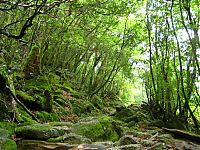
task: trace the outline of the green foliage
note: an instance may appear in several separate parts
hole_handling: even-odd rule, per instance
[[[10,139],[2,138],[4,139],[0,139],[0,149],[3,150],[17,150],[17,144],[15,143],[16,142]]]
[[[59,114],[55,113],[50,113],[43,111],[39,111],[41,112],[37,112],[37,118],[41,120],[43,122],[47,122],[60,121],[59,118]]]
[[[67,98],[63,96],[58,96],[63,103],[71,98],[84,99],[92,99],[96,96],[100,97],[103,101],[109,101],[119,99],[128,105],[132,103],[140,103],[147,97],[149,107],[153,116],[166,122],[175,115],[187,122],[191,118],[194,124],[198,129],[197,112],[199,109],[199,88],[197,85],[200,72],[199,61],[199,37],[198,33],[199,27],[199,1],[153,1],[149,0],[145,1],[124,0],[108,1],[91,0],[53,1],[53,0],[33,2],[23,1],[23,5],[16,0],[12,3],[6,2],[0,2],[5,10],[0,12],[1,18],[0,27],[2,30],[0,32],[0,65],[1,73],[12,77],[10,80],[14,81],[16,85],[20,84],[19,89],[34,93],[41,95],[44,90],[48,90],[55,97],[62,92],[55,93],[60,89],[68,93]],[[93,101],[93,104],[102,109],[102,103],[97,99],[98,102]],[[76,114],[80,114],[80,104],[73,104],[77,106]],[[146,92],[143,92],[141,81],[145,87]],[[23,77],[19,83],[18,77]],[[135,86],[132,86],[132,82],[135,82]],[[140,89],[139,93],[136,89]],[[87,106],[92,108],[92,105]]]
[[[16,124],[15,123],[7,122],[0,122],[0,128],[6,130],[6,133],[8,131],[9,136],[7,137],[9,137],[14,133],[14,129],[16,126]]]

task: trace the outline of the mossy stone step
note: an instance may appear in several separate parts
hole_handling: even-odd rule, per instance
[[[65,132],[64,131],[62,128],[55,128],[49,125],[43,124],[33,124],[35,125],[30,125],[19,127],[15,129],[15,133],[17,137],[25,139],[44,140],[46,140],[50,138],[54,138],[64,135]]]

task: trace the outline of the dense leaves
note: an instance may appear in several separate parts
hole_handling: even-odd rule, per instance
[[[163,120],[166,123],[175,121],[171,118],[177,118],[189,124],[191,119],[197,130],[199,125],[198,121],[199,103],[200,98],[199,93],[199,77],[200,73],[199,54],[199,23],[200,19],[199,0],[185,1],[178,0],[166,1],[161,0],[157,1],[151,0],[144,1],[124,0],[106,0],[102,1],[96,0],[36,0],[33,1],[17,0],[6,1],[0,1],[0,14],[1,18],[0,27],[0,64],[1,74],[7,75],[11,85],[13,80],[16,89],[23,89],[25,81],[32,79],[36,76],[47,76],[50,74],[55,74],[60,77],[59,84],[69,83],[73,85],[74,90],[86,93],[87,97],[92,98],[95,94],[107,100],[119,96],[124,101],[130,98],[130,92],[128,93],[131,82],[136,81],[136,88],[141,88],[139,77],[142,79],[145,86],[148,105],[149,110],[154,118]]]

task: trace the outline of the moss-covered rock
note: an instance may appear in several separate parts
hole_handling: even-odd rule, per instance
[[[51,125],[52,126],[65,126],[70,127],[74,124],[70,122],[48,122],[47,124]]]
[[[174,139],[171,134],[162,134],[156,137],[157,141],[169,144],[174,143]]]
[[[47,141],[52,142],[60,142],[74,144],[89,143],[91,143],[91,140],[89,138],[83,137],[83,136],[72,133],[68,134],[66,134],[62,136],[55,138],[51,138]]]
[[[29,125],[16,128],[15,131],[16,136],[24,139],[33,139],[38,140],[36,139],[42,140],[46,140],[50,138],[54,138],[60,136],[65,134],[63,133],[65,133],[63,129],[53,128],[53,127],[49,125],[35,124],[33,125]]]
[[[91,139],[93,141],[97,141],[97,140],[101,141],[106,140],[110,141],[114,141],[118,140],[119,136],[116,131],[116,129],[114,125],[114,121],[112,118],[105,116],[97,118],[89,118],[88,120],[84,119],[77,123],[72,126],[72,131],[77,134],[82,135],[86,137]]]
[[[10,136],[10,132],[7,130],[0,128],[0,139],[3,138],[8,138]]]
[[[31,150],[66,150],[71,149],[77,145],[73,145],[65,143],[56,143],[43,141],[35,140],[21,140],[17,142],[18,148],[18,150],[28,150],[26,149]]]
[[[0,138],[0,150],[17,150],[17,146],[15,142],[15,141],[12,140],[7,138]]]

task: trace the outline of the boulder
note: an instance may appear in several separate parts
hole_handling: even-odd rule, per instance
[[[77,145],[77,150],[106,150],[106,147],[102,145],[88,144],[82,144],[78,146]]]
[[[15,129],[15,133],[18,138],[28,139],[41,140],[46,140],[50,138],[53,138],[58,137],[62,135],[64,135],[65,132],[64,131],[61,127],[61,129],[55,128],[49,125],[41,124],[33,124],[35,125],[30,125],[19,127]]]
[[[22,140],[17,142],[18,148],[18,150],[28,150],[26,149],[33,150],[68,150],[74,147],[76,147],[76,145],[72,145],[67,143],[55,143],[43,141],[33,140]]]
[[[2,129],[0,127],[0,139],[4,138],[8,138],[10,136],[10,132],[8,130]]]
[[[108,150],[144,150],[145,148],[140,144],[129,144],[131,145],[127,145],[119,146],[107,149]]]
[[[91,139],[93,142],[98,141],[114,141],[118,140],[119,136],[117,132],[116,125],[115,127],[115,122],[111,117],[105,116],[101,116],[103,117],[95,118],[86,118],[75,124],[71,127],[73,132],[80,135],[84,136]]]
[[[106,141],[102,142],[96,142],[92,143],[95,145],[106,146],[104,147],[109,148],[113,147],[114,143],[110,141]]]
[[[0,141],[0,150],[17,150],[17,146],[15,142],[15,141],[12,140],[7,138],[1,138]]]
[[[55,138],[51,138],[47,140],[50,142],[60,142],[64,143],[77,144],[87,143],[91,143],[91,140],[80,135],[75,134],[73,133],[69,133],[71,134],[66,134],[62,136]]]
[[[119,146],[124,145],[137,144],[137,141],[133,135],[125,135],[119,139],[118,144]]]

